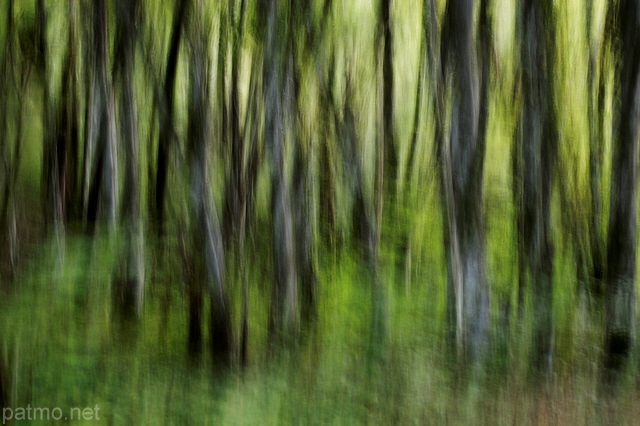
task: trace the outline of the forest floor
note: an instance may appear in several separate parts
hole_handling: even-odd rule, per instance
[[[189,359],[186,350],[187,313],[185,292],[174,265],[148,269],[145,311],[135,327],[123,327],[113,318],[109,279],[116,263],[111,244],[99,238],[94,245],[78,238],[67,240],[63,256],[52,243],[32,253],[11,288],[1,300],[0,327],[3,363],[9,378],[8,406],[13,407],[100,407],[100,413],[109,424],[553,424],[635,424],[640,416],[640,383],[635,367],[631,367],[616,392],[606,393],[600,383],[601,333],[596,315],[577,308],[570,322],[557,324],[555,369],[547,385],[533,386],[527,376],[528,327],[496,329],[487,367],[463,381],[454,373],[443,335],[444,310],[442,297],[428,287],[442,285],[426,277],[424,286],[400,284],[389,289],[390,338],[381,361],[372,362],[369,356],[370,293],[357,261],[347,255],[320,271],[321,289],[317,322],[303,333],[297,348],[269,356],[267,322],[269,287],[261,263],[252,269],[249,310],[249,361],[244,370],[236,365],[223,372],[212,370],[206,350],[199,359]],[[234,322],[239,325],[239,305],[234,307]],[[230,292],[241,290],[232,285]]]

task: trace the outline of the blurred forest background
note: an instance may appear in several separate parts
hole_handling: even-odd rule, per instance
[[[100,406],[104,420],[113,424],[253,424],[306,423],[440,424],[451,423],[522,424],[632,423],[640,416],[640,382],[636,330],[637,197],[640,96],[640,0],[228,0],[31,0],[0,1],[0,404],[4,407]]]

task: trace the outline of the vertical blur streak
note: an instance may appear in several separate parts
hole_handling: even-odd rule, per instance
[[[593,13],[595,0],[588,0],[587,15],[587,31],[589,46],[588,91],[590,95],[588,108],[589,116],[589,177],[591,204],[589,243],[590,257],[587,262],[590,266],[589,276],[583,278],[591,283],[584,283],[583,290],[588,290],[595,296],[602,296],[602,286],[605,270],[605,245],[603,219],[602,168],[604,157],[604,140],[605,130],[604,126],[605,118],[604,111],[606,75],[605,60],[606,48],[611,46],[612,7],[607,7],[604,35],[600,37],[593,33]]]
[[[640,0],[619,0],[617,15],[620,57],[616,75],[616,83],[617,97],[620,101],[616,117],[613,154],[607,262],[607,281],[605,294],[606,308],[606,341],[605,346],[606,356],[605,367],[611,381],[615,381],[629,354],[634,336],[635,312],[635,282],[637,221],[638,139],[640,112]]]
[[[552,176],[557,140],[555,125],[552,82],[553,32],[552,1],[542,2],[536,0],[527,0],[520,5],[521,53],[524,104],[521,112],[518,148],[519,163],[522,169],[518,173],[521,179],[519,187],[519,235],[525,268],[521,273],[530,272],[533,307],[533,340],[532,367],[548,379],[551,372],[553,348],[552,296],[553,247],[550,232],[550,219]]]
[[[383,111],[383,116],[384,160],[386,179],[385,189],[389,187],[390,191],[384,191],[387,195],[395,193],[397,174],[398,161],[395,143],[394,114],[394,87],[393,54],[394,41],[392,27],[392,18],[393,0],[380,0],[380,26],[378,36],[381,37],[379,43],[383,51],[382,58],[382,74],[383,96],[381,100]]]
[[[47,57],[50,53],[47,48],[47,38],[46,38],[48,18],[44,0],[36,0],[37,41],[36,51],[43,67],[43,100],[44,110],[43,127],[44,131],[43,146],[43,181],[45,185],[45,205],[50,217],[47,218],[47,222],[51,222],[58,241],[61,241],[62,225],[63,210],[60,183],[58,177],[61,166],[59,162],[57,128],[56,116],[57,110],[55,102],[48,79],[51,73],[51,63]]]
[[[45,185],[45,205],[50,216],[45,219],[53,225],[53,229],[56,245],[55,250],[58,267],[62,266],[64,255],[64,220],[66,216],[65,175],[67,164],[68,139],[65,133],[65,117],[60,103],[55,97],[52,91],[49,79],[53,72],[51,53],[47,45],[47,30],[49,23],[49,19],[44,0],[38,0],[36,4],[37,36],[38,53],[43,72],[43,98],[44,112],[43,127],[44,131],[43,146],[43,181]]]
[[[53,74],[52,65],[44,55],[48,50],[42,47],[43,59],[43,64],[46,70],[44,79],[45,107],[45,129],[43,167],[43,171],[46,176],[45,183],[45,197],[58,242],[58,254],[62,257],[62,244],[64,233],[64,227],[66,222],[77,217],[79,206],[77,202],[77,160],[79,144],[78,137],[78,113],[76,67],[78,46],[76,33],[75,0],[69,0],[67,5],[68,31],[68,39],[67,48],[63,57],[61,91],[58,101],[50,91],[47,78]],[[42,25],[41,32],[47,32],[48,20],[44,4],[38,3],[38,18]],[[41,38],[43,47],[46,40]]]
[[[449,286],[447,307],[449,321],[455,320],[456,336],[458,355],[463,364],[478,365],[486,354],[489,330],[489,314],[490,296],[485,274],[485,260],[484,221],[482,209],[482,182],[485,145],[483,117],[486,99],[482,95],[482,80],[489,77],[481,74],[477,61],[478,56],[473,38],[473,20],[475,0],[454,0],[447,3],[442,38],[441,53],[445,87],[451,87],[451,114],[448,140],[441,142],[442,183],[448,229],[447,244],[449,267]],[[486,26],[482,26],[481,38],[486,36]],[[449,323],[449,329],[453,328],[454,324]]]
[[[11,281],[15,276],[18,260],[18,243],[16,221],[16,209],[15,190],[20,164],[22,148],[21,149],[24,117],[23,110],[26,103],[24,94],[28,83],[32,67],[30,63],[23,64],[26,68],[22,74],[22,80],[18,81],[15,67],[19,59],[15,51],[17,39],[17,34],[14,19],[14,0],[9,0],[7,4],[6,16],[8,21],[5,35],[6,39],[0,65],[0,71],[5,80],[0,86],[0,156],[0,181],[2,185],[2,195],[0,207],[0,243],[4,253],[8,257],[9,269],[8,274]],[[13,156],[9,134],[9,127],[11,119],[10,99],[12,94],[20,98],[18,116],[17,131],[14,139]]]
[[[312,15],[311,1],[292,3],[292,10],[289,16],[290,21],[288,38],[291,73],[291,77],[288,81],[291,87],[289,91],[291,95],[289,100],[292,137],[294,152],[293,177],[293,205],[298,207],[293,212],[296,253],[296,264],[299,283],[300,309],[301,318],[308,326],[316,315],[317,281],[315,266],[313,259],[314,239],[314,224],[312,218],[313,209],[312,205],[313,171],[315,167],[315,145],[310,138],[304,122],[302,90],[303,78],[303,68],[317,51],[317,41],[315,29],[311,27]],[[298,50],[296,44],[297,38],[304,38],[308,42],[302,44],[303,49]]]
[[[292,71],[285,38],[288,22],[283,16],[284,11],[277,0],[262,0],[260,13],[263,17],[264,63],[263,75],[264,93],[265,131],[264,141],[269,153],[271,180],[271,212],[273,224],[273,249],[275,276],[270,314],[270,332],[276,341],[285,336],[296,336],[298,327],[297,281],[294,250],[294,227],[290,201],[290,188],[285,172],[285,145],[287,133],[285,129],[286,120],[284,115],[288,113],[283,95],[285,91],[284,79],[289,79]]]
[[[393,41],[391,27],[391,13],[393,4],[391,0],[379,0],[378,25],[376,39],[378,91],[378,125],[376,139],[373,208],[370,215],[372,227],[368,227],[366,235],[367,239],[367,261],[372,275],[371,279],[372,293],[371,300],[372,318],[370,347],[374,360],[383,359],[389,338],[389,313],[387,289],[380,277],[379,264],[379,251],[383,220],[384,198],[395,193],[395,183],[397,167],[397,157],[394,144],[393,89]],[[390,209],[390,215],[393,221],[394,212]]]
[[[183,24],[186,8],[187,0],[178,0],[173,17],[169,50],[165,71],[163,90],[159,108],[160,126],[157,154],[157,163],[154,192],[152,197],[151,216],[154,223],[156,234],[162,238],[164,231],[164,209],[170,154],[175,136],[174,119],[174,95],[179,55],[183,31]]]
[[[120,139],[124,149],[124,166],[125,170],[122,199],[122,214],[125,236],[125,245],[122,255],[122,276],[115,277],[115,289],[116,305],[125,316],[140,315],[142,307],[144,274],[142,225],[140,211],[139,150],[136,101],[134,94],[134,74],[135,54],[141,9],[139,0],[119,0],[116,5],[116,36],[114,62],[115,83],[119,89]]]
[[[58,115],[61,119],[60,127],[62,146],[58,156],[61,167],[59,176],[64,218],[66,222],[78,220],[80,211],[78,184],[78,178],[79,128],[78,81],[76,71],[79,46],[77,34],[77,23],[76,0],[69,0],[67,12],[69,29],[68,38],[68,49],[64,59],[62,91],[62,113]]]
[[[89,96],[87,103],[85,154],[85,217],[90,231],[94,229],[99,213],[104,221],[113,227],[117,214],[117,179],[114,107],[115,109],[112,90],[108,76],[108,56],[107,10],[105,2],[97,1],[90,4],[91,30],[88,36],[91,42],[88,55],[90,67],[88,68]]]
[[[205,26],[202,0],[190,0],[190,28],[191,45],[189,60],[189,78],[190,86],[188,106],[187,149],[188,173],[190,192],[190,220],[192,244],[191,261],[190,304],[192,308],[191,312],[189,330],[198,334],[190,336],[190,348],[196,356],[201,348],[191,344],[198,343],[201,333],[203,313],[202,302],[204,288],[208,290],[210,298],[210,326],[211,350],[214,364],[218,366],[228,365],[231,360],[232,347],[230,309],[225,286],[224,257],[221,231],[211,191],[208,169],[211,109],[209,72],[210,66],[208,46],[208,32]]]
[[[420,117],[424,98],[428,95],[428,109],[435,108],[434,101],[434,97],[437,92],[435,85],[437,84],[437,36],[438,32],[435,0],[424,0],[423,2],[421,35],[418,78],[412,130],[406,169],[403,175],[399,177],[400,193],[402,194],[407,181],[411,179],[414,164],[417,160],[415,155],[419,140]]]
[[[239,261],[237,261],[238,275],[242,283],[240,354],[240,361],[243,366],[247,364],[248,323],[248,280],[246,264],[244,260],[245,252],[247,212],[248,183],[247,168],[244,160],[245,156],[245,134],[241,133],[240,110],[240,72],[242,64],[241,53],[246,12],[246,0],[240,0],[239,18],[236,23],[235,12],[236,0],[230,0],[228,4],[229,11],[227,21],[230,29],[232,56],[230,65],[231,71],[229,116],[230,138],[227,142],[231,151],[224,198],[223,235],[225,247],[229,247],[233,236],[237,243],[236,249]]]

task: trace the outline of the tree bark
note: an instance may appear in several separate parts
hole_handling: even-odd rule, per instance
[[[519,154],[521,169],[520,174],[519,217],[522,253],[525,270],[530,271],[533,312],[533,335],[532,366],[547,379],[551,373],[553,353],[552,290],[553,256],[553,244],[551,239],[550,222],[552,179],[557,141],[552,80],[554,39],[553,32],[552,2],[529,0],[522,3],[520,12],[522,77],[524,102],[520,120]]]
[[[446,7],[441,49],[442,68],[445,87],[451,86],[451,119],[450,134],[440,147],[443,193],[448,231],[445,240],[447,246],[449,267],[448,314],[450,330],[455,329],[455,336],[459,359],[465,364],[477,364],[485,357],[488,345],[490,296],[485,274],[485,258],[484,221],[482,211],[482,183],[485,146],[483,117],[486,99],[483,93],[483,79],[488,79],[477,62],[478,54],[474,46],[473,35],[473,17],[475,0],[452,0]]]
[[[607,275],[605,295],[606,310],[606,320],[605,367],[614,381],[628,358],[634,338],[635,326],[635,279],[637,219],[638,140],[640,103],[640,2],[633,0],[619,0],[617,17],[621,59],[616,75],[616,88],[620,101],[614,138],[609,227],[608,229]]]
[[[264,139],[269,153],[271,179],[271,212],[273,224],[273,232],[272,236],[275,276],[270,313],[270,327],[273,343],[281,342],[286,335],[290,339],[298,334],[299,323],[298,284],[296,271],[294,226],[290,200],[291,188],[285,172],[285,148],[287,128],[286,114],[290,112],[287,108],[286,80],[292,71],[284,35],[288,34],[287,28],[288,22],[283,16],[284,12],[276,0],[263,0],[261,12],[263,16],[264,63],[263,76],[264,85],[265,129]]]
[[[171,150],[173,146],[175,137],[175,131],[173,119],[174,113],[174,95],[179,55],[183,32],[184,21],[188,0],[178,0],[177,7],[173,17],[170,43],[165,72],[163,90],[160,102],[160,126],[157,153],[157,158],[154,193],[152,197],[153,203],[150,210],[156,233],[161,238],[164,233],[164,208]]]
[[[190,20],[191,50],[189,69],[190,93],[188,110],[189,116],[187,135],[187,157],[189,168],[190,205],[192,249],[192,281],[189,285],[193,295],[191,304],[194,315],[190,318],[191,326],[197,328],[195,322],[201,319],[201,308],[197,299],[202,299],[201,291],[206,289],[210,297],[210,327],[211,349],[214,365],[227,365],[231,362],[232,339],[230,307],[225,288],[224,253],[221,231],[209,183],[208,153],[210,134],[210,121],[211,116],[210,99],[209,68],[206,32],[203,20],[203,3],[199,0],[193,0]]]
[[[114,279],[114,288],[117,307],[124,318],[140,316],[142,312],[144,289],[144,247],[140,206],[139,157],[138,125],[137,109],[134,91],[134,68],[138,26],[141,4],[136,0],[119,0],[116,5],[116,50],[114,67],[116,84],[119,89],[120,139],[124,147],[124,177],[122,203],[122,223],[125,234],[125,246],[120,260],[122,269]]]
[[[107,10],[105,2],[97,1],[90,6],[91,26],[89,60],[89,97],[87,104],[85,154],[85,177],[84,196],[85,204],[84,211],[90,230],[94,229],[99,213],[105,222],[111,226],[115,225],[118,210],[117,181],[117,158],[115,114],[115,108],[112,90],[108,75],[108,56]]]
[[[384,142],[384,164],[387,186],[384,187],[391,189],[391,193],[395,193],[398,164],[398,157],[395,144],[394,111],[394,81],[393,58],[394,41],[392,27],[392,20],[393,0],[380,0],[380,24],[379,35],[381,38],[379,42],[382,47],[383,53],[382,64],[382,74],[383,96],[381,100],[383,111],[383,116],[384,128],[383,132]]]

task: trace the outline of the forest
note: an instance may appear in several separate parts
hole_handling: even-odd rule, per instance
[[[178,424],[633,424],[640,415],[640,354],[636,334],[637,205],[640,115],[640,0],[0,0],[0,401],[4,424],[51,424],[52,408],[99,407],[100,418],[64,418],[65,423]],[[14,416],[24,407],[39,407],[39,419]]]

